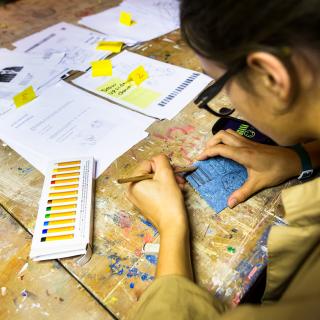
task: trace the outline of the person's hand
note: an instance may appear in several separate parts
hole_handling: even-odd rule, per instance
[[[175,175],[167,157],[163,155],[159,155],[148,161],[143,161],[137,169],[135,170],[134,175],[142,175],[150,173],[154,173],[154,178],[134,183],[128,184],[127,197],[158,230],[161,235],[164,232],[169,232],[188,231],[188,224],[183,195],[180,189],[184,186],[184,181],[182,178]]]
[[[199,160],[204,160],[211,157],[220,156],[231,159],[241,164],[246,167],[248,174],[248,179],[240,188],[231,194],[228,200],[228,206],[231,208],[242,202],[261,189],[277,185],[287,180],[292,177],[299,175],[301,169],[300,160],[296,152],[288,148],[261,144],[252,141],[239,135],[235,131],[228,129],[229,130],[219,132],[208,141],[204,151],[196,158]]]

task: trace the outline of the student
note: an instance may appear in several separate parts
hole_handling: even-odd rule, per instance
[[[267,1],[249,0],[202,0],[181,0],[181,28],[183,36],[198,56],[205,72],[217,80],[227,72],[225,89],[238,112],[261,131],[283,146],[289,146],[304,142],[306,152],[300,147],[295,149],[262,145],[249,141],[232,131],[220,132],[211,139],[198,159],[220,155],[234,160],[246,166],[248,173],[248,181],[229,198],[229,207],[234,206],[262,188],[275,185],[289,178],[301,174],[301,160],[304,168],[308,166],[308,153],[314,168],[320,166],[320,56],[320,0],[271,0]],[[258,305],[241,305],[232,310],[227,310],[223,304],[194,283],[190,259],[189,228],[187,215],[181,190],[184,181],[175,177],[167,158],[161,155],[141,164],[135,174],[155,173],[154,179],[131,184],[128,188],[128,197],[157,228],[161,237],[156,279],[141,296],[131,319],[150,319],[200,319],[320,319],[320,177],[282,191],[282,198],[285,216],[288,226],[273,226],[269,232],[267,278],[263,301]]]

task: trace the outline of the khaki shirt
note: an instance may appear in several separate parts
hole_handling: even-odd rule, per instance
[[[170,275],[157,278],[142,295],[130,319],[145,320],[181,320],[190,319],[197,320],[208,319],[235,320],[244,319],[248,320],[257,319],[261,320],[266,319],[270,320],[283,319],[320,319],[320,177],[310,182],[287,189],[282,192],[282,198],[285,211],[285,216],[288,226],[273,226],[269,234],[268,243],[268,259],[266,288],[262,305],[242,305],[232,310],[227,310],[224,305],[207,292],[188,279],[181,276]]]

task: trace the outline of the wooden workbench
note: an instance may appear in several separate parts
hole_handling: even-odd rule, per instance
[[[35,224],[38,204],[42,188],[43,176],[3,142],[0,147],[0,319],[7,319],[109,319],[115,318],[126,319],[139,296],[153,280],[157,259],[156,255],[143,255],[142,248],[146,242],[159,242],[157,230],[134,209],[124,196],[124,187],[115,182],[117,176],[128,176],[140,161],[159,153],[167,153],[175,164],[189,165],[211,134],[210,130],[216,118],[200,110],[191,103],[171,121],[156,122],[148,129],[149,137],[138,144],[112,164],[97,181],[94,226],[94,253],[90,262],[80,268],[75,259],[67,259],[44,262],[32,262],[28,257],[31,239]],[[265,245],[258,241],[266,228],[274,221],[278,206],[281,187],[265,190],[233,210],[227,209],[217,216],[191,188],[186,189],[186,200],[192,228],[193,260],[197,282],[232,307],[237,303],[265,262]],[[82,16],[96,13],[116,4],[119,1],[75,0],[62,1],[50,0],[23,0],[0,8],[0,46],[11,48],[10,44],[16,40],[60,21],[77,22]],[[179,32],[175,32],[131,49],[146,56],[200,71],[197,59],[181,40]],[[227,99],[223,93],[214,102],[222,106],[230,105]]]

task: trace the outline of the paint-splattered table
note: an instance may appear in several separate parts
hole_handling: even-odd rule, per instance
[[[123,187],[115,182],[117,175],[125,176],[130,174],[138,162],[159,153],[167,153],[174,163],[182,166],[190,164],[210,135],[212,125],[217,119],[200,110],[191,103],[171,121],[156,122],[148,129],[149,137],[142,141],[113,163],[97,181],[94,227],[94,253],[89,263],[82,267],[78,266],[75,259],[67,259],[38,263],[28,260],[31,237],[34,229],[43,176],[12,150],[3,143],[0,148],[0,260],[0,317],[6,319],[57,319],[63,317],[67,319],[106,319],[115,318],[126,319],[139,296],[153,280],[157,255],[145,255],[142,250],[145,243],[156,243],[160,240],[157,231],[149,222],[142,218],[125,198]],[[237,304],[265,263],[266,249],[261,237],[267,227],[275,221],[279,203],[280,187],[264,191],[232,210],[226,209],[217,216],[191,188],[187,188],[185,195],[192,228],[192,253],[197,283],[208,290],[231,306]],[[119,1],[92,1],[78,0],[60,1],[22,0],[0,9],[0,45],[9,47],[13,41],[60,21],[75,22],[82,16],[100,11]],[[132,49],[140,54],[199,71],[199,64],[194,55],[180,38],[179,31],[175,32]],[[228,106],[229,102],[223,93],[213,102],[219,106]]]

